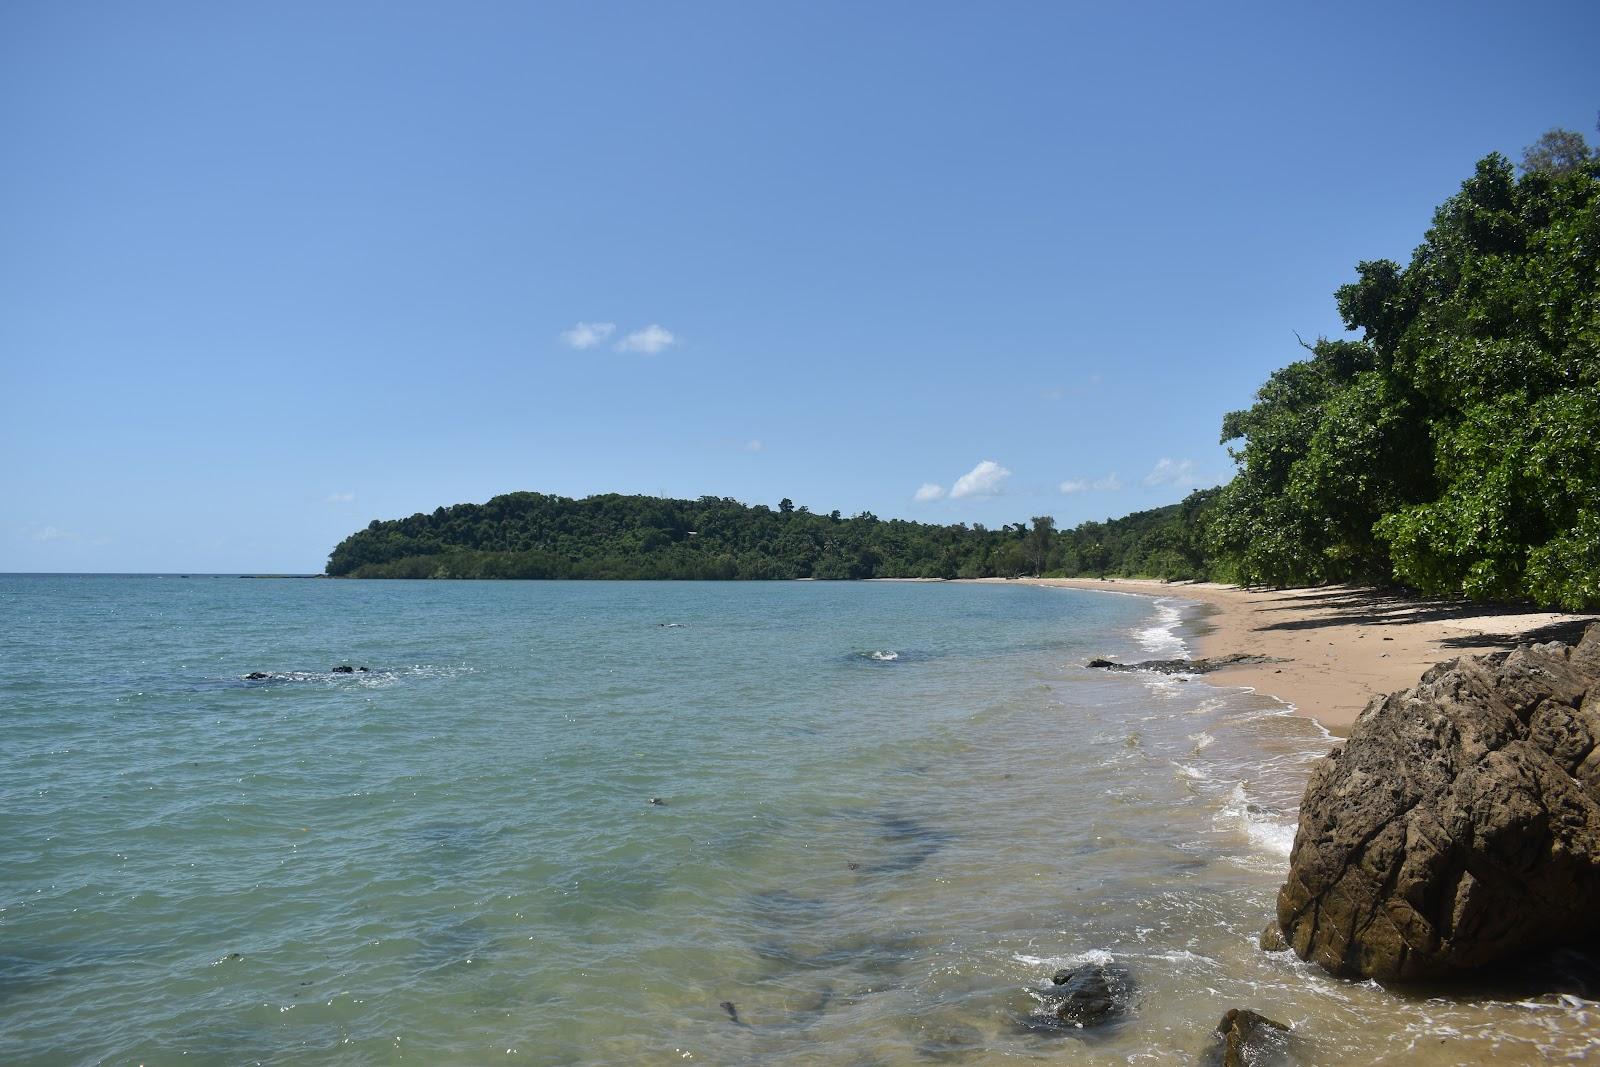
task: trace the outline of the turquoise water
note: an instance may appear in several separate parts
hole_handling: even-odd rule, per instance
[[[1181,652],[1196,623],[1176,601],[1000,584],[377,583],[223,578],[0,576],[0,1063],[911,1063],[1046,1059],[1093,1063],[1196,1063],[1224,1009],[1249,1005],[1295,1024],[1294,1062],[1527,1062],[1588,1052],[1592,1002],[1568,996],[1475,1003],[1401,998],[1252,948],[1281,877],[1306,763],[1329,748],[1326,734],[1267,699],[1182,679],[1108,675],[1079,667],[1088,656]],[[1111,960],[1134,975],[1134,1010],[1103,1033],[1041,1034],[1028,1026],[1036,990],[1058,965]]]

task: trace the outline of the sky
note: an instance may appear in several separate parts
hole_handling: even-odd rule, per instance
[[[1491,150],[1513,157],[1551,126],[1593,133],[1600,104],[1600,3],[1107,4],[1035,3],[64,3],[11,0],[0,17],[0,571],[319,571],[334,543],[369,522],[512,491],[708,495],[940,522],[1010,523],[1049,513],[1063,526],[1166,504],[1231,475],[1218,424],[1309,339],[1343,333],[1331,293],[1367,258],[1408,259],[1435,209]]]

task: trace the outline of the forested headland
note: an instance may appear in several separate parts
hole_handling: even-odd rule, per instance
[[[995,529],[814,513],[785,499],[776,508],[709,496],[692,501],[608,494],[579,500],[521,492],[369,525],[334,548],[326,573],[356,577],[747,579],[1016,576],[1024,574],[1201,578],[1271,585],[1364,582],[1479,600],[1527,600],[1574,610],[1600,606],[1600,160],[1577,133],[1553,130],[1526,152],[1520,173],[1503,155],[1489,155],[1441,208],[1406,266],[1386,260],[1363,261],[1334,298],[1351,337],[1310,342],[1305,357],[1272,374],[1248,409],[1225,414],[1221,428],[1239,469],[1227,486],[1195,493],[1178,504],[1060,531],[1046,515]]]

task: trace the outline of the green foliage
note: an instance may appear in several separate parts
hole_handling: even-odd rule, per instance
[[[1335,296],[1347,327],[1364,332],[1361,342],[1319,340],[1307,359],[1273,373],[1250,409],[1225,416],[1222,439],[1245,441],[1234,453],[1240,473],[1222,492],[1205,528],[1217,571],[1232,567],[1244,581],[1283,584],[1336,580],[1399,581],[1431,593],[1486,599],[1527,598],[1574,609],[1600,604],[1600,229],[1600,164],[1583,145],[1581,159],[1571,139],[1545,137],[1546,149],[1518,180],[1508,160],[1492,154],[1438,211],[1424,241],[1405,268],[1388,261],[1365,262]]]
[[[1027,574],[1146,574],[1163,577],[1194,577],[1206,572],[1193,517],[1207,494],[1196,494],[1186,503],[1059,533],[1049,515],[991,530],[978,526],[945,526],[879,519],[867,512],[851,518],[816,514],[785,499],[777,510],[709,496],[692,501],[603,494],[579,500],[533,493],[512,493],[481,504],[462,504],[399,520],[377,521],[343,540],[329,556],[328,575],[373,578],[815,579],[1009,577]]]

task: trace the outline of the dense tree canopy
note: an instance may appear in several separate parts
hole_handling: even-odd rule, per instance
[[[482,505],[462,504],[399,520],[375,521],[334,548],[327,567],[329,575],[360,577],[742,579],[917,577],[1008,577],[1046,573],[1101,575],[1150,573],[1173,577],[1196,576],[1202,563],[1193,512],[1204,505],[1205,493],[1185,503],[1058,533],[1048,515],[991,530],[978,526],[943,526],[878,518],[867,512],[851,518],[814,514],[784,498],[777,510],[716,497],[682,500],[612,494],[575,499],[525,492],[499,496]]]
[[[1532,167],[1518,180],[1509,161],[1493,154],[1436,214],[1433,225],[1405,268],[1387,260],[1361,263],[1355,281],[1336,293],[1341,316],[1361,341],[1318,341],[1307,358],[1272,374],[1251,408],[1224,417],[1223,441],[1241,440],[1238,476],[1222,492],[1208,529],[1212,551],[1243,580],[1281,584],[1333,580],[1397,581],[1427,592],[1490,599],[1526,598],[1572,608],[1600,604],[1600,162],[1590,156],[1563,167]]]

